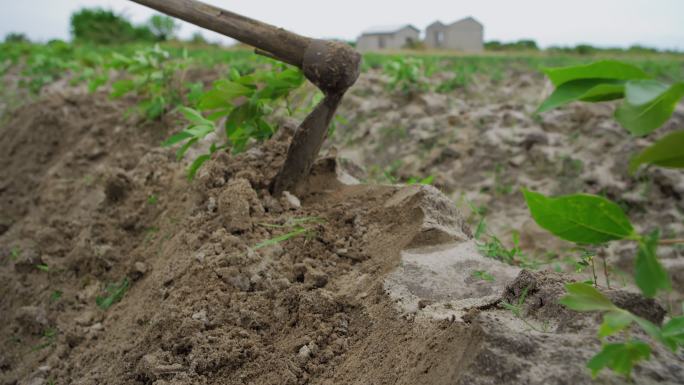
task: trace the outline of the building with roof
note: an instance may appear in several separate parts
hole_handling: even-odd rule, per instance
[[[439,21],[434,22],[426,28],[426,32],[424,40],[426,47],[430,48],[455,50],[469,52],[478,52],[483,51],[484,45],[484,29],[483,25],[472,17],[468,17],[447,25]]]
[[[388,49],[400,49],[420,41],[420,30],[411,25],[401,25],[395,26],[377,27],[364,31],[361,36],[357,39],[356,48],[359,52],[370,51],[374,51]]]

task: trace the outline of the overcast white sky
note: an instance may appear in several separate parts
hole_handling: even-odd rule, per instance
[[[438,18],[447,23],[471,15],[485,24],[485,39],[509,41],[525,38],[535,39],[541,46],[586,43],[601,46],[626,46],[640,44],[662,48],[684,50],[684,0],[419,0],[205,0],[212,4],[313,37],[355,39],[361,31],[373,26],[410,23],[422,29]],[[31,39],[69,38],[68,16],[78,8],[100,6],[122,12],[138,23],[144,21],[153,12],[128,0],[0,0],[0,37],[15,31],[27,33]],[[198,29],[185,23],[181,31],[181,36],[188,36]],[[205,33],[212,41],[220,38],[214,33]]]

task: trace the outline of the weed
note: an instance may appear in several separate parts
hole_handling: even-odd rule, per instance
[[[323,220],[317,217],[305,217],[290,219],[283,225],[262,223],[261,226],[282,229],[292,229],[292,230],[284,234],[258,243],[252,247],[252,250],[256,250],[284,242],[288,240],[299,236],[311,234],[314,231],[315,225],[321,223]]]
[[[59,300],[62,297],[63,293],[63,292],[59,290],[55,290],[51,293],[50,298],[50,300],[51,302],[55,302]]]
[[[547,322],[543,323],[541,327],[536,326],[527,320],[524,316],[524,304],[528,293],[529,287],[526,287],[521,294],[516,304],[511,304],[505,301],[502,301],[501,304],[504,308],[510,311],[514,316],[520,320],[531,329],[538,332],[547,333],[549,328],[549,324]]]
[[[40,264],[36,265],[36,268],[44,272],[49,272],[50,270],[49,266],[46,264]]]
[[[472,275],[473,277],[483,281],[491,282],[495,282],[495,277],[491,274],[486,271],[482,270],[476,270],[478,271],[473,271]]]
[[[49,328],[44,330],[42,336],[43,342],[39,344],[32,347],[31,351],[36,351],[41,350],[50,346],[55,342],[57,334],[58,334],[58,330],[54,328]]]
[[[96,302],[97,306],[103,310],[107,310],[114,304],[120,301],[123,297],[129,288],[129,282],[127,278],[123,278],[119,284],[110,284],[106,289],[108,295],[104,297],[96,296]]]
[[[11,248],[10,253],[10,259],[13,261],[15,261],[20,257],[21,253],[21,249],[17,246],[15,246]]]
[[[147,202],[150,205],[155,205],[157,204],[159,199],[157,195],[153,194],[149,196],[148,195]]]

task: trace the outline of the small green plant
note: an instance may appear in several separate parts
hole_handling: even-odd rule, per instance
[[[150,205],[155,205],[158,203],[159,199],[157,195],[153,194],[152,193],[149,197],[148,195],[147,203]]]
[[[493,275],[486,271],[482,270],[475,270],[477,271],[473,271],[472,275],[473,277],[483,281],[491,282],[495,282],[495,278]]]
[[[664,345],[676,353],[684,344],[684,316],[674,317],[660,328],[651,322],[613,304],[608,298],[595,288],[584,283],[575,283],[566,285],[567,294],[559,302],[572,310],[583,312],[592,312],[597,311],[603,313],[603,321],[598,330],[598,335],[603,343],[602,351],[597,354],[586,364],[591,370],[594,377],[604,368],[608,368],[629,378],[634,365],[641,360],[650,358],[651,352],[651,347],[648,343],[630,338],[629,329],[633,323],[637,325],[656,341]],[[622,332],[626,340],[622,342],[607,343],[605,339]]]
[[[185,107],[180,109],[184,116],[190,123],[188,127],[179,133],[172,136],[164,142],[162,146],[171,146],[183,143],[177,152],[178,159],[182,159],[191,146],[215,131],[219,122],[223,121],[227,142],[219,145],[212,143],[208,154],[201,155],[194,160],[188,170],[188,178],[192,179],[201,165],[209,159],[215,151],[229,147],[235,152],[243,152],[251,139],[263,141],[269,138],[275,133],[277,128],[268,122],[267,118],[290,93],[300,87],[304,81],[303,74],[297,69],[283,65],[276,65],[276,70],[269,72],[264,72],[242,75],[236,70],[232,70],[230,79],[215,82],[213,88],[202,95],[197,110]],[[206,118],[202,111],[210,112]]]
[[[21,249],[17,246],[15,246],[11,248],[10,253],[10,259],[13,261],[15,261],[20,257],[21,253]]]
[[[63,292],[59,290],[55,290],[51,293],[50,297],[50,301],[52,302],[56,302],[62,297],[63,293]]]
[[[108,295],[104,297],[96,296],[96,302],[97,306],[103,310],[107,310],[114,304],[120,301],[123,297],[129,288],[129,282],[127,278],[123,278],[121,282],[117,284],[110,284],[106,289]]]
[[[112,86],[111,97],[119,98],[131,93],[138,95],[141,99],[136,108],[141,115],[150,120],[156,119],[173,107],[179,105],[182,101],[182,95],[185,85],[183,81],[185,71],[189,63],[187,52],[184,50],[180,58],[173,58],[169,52],[162,49],[158,44],[153,47],[137,51],[131,56],[126,56],[115,52],[108,66],[114,69],[121,70],[130,76],[114,82]]]
[[[46,264],[39,264],[35,267],[41,271],[45,272],[49,272],[50,270],[49,266]]]
[[[36,351],[44,349],[50,346],[55,342],[58,332],[58,330],[54,328],[48,328],[43,331],[42,336],[43,342],[31,348],[32,351]]]
[[[285,224],[281,225],[261,223],[260,225],[265,227],[291,230],[284,234],[258,243],[252,247],[252,250],[256,250],[284,242],[288,240],[299,236],[311,234],[315,229],[316,225],[322,222],[322,219],[317,217],[304,217],[302,218],[296,218],[288,220]]]
[[[529,287],[526,287],[522,292],[516,303],[512,304],[506,301],[502,301],[501,304],[505,309],[510,311],[514,316],[520,320],[531,329],[535,331],[544,333],[548,331],[548,324],[545,324],[540,327],[536,326],[530,322],[525,318],[523,305],[524,305],[527,295],[528,295]]]
[[[410,95],[424,90],[428,87],[423,77],[423,68],[424,64],[421,59],[409,57],[398,57],[385,64],[384,71],[390,78],[388,85],[389,90],[398,91],[406,95]]]

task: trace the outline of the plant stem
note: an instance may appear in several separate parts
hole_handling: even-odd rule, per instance
[[[662,239],[659,241],[659,245],[671,245],[684,244],[684,238],[679,238],[681,239]]]
[[[597,276],[595,268],[594,257],[591,258],[591,263],[592,273],[594,285],[596,287],[598,287],[598,283]]]
[[[605,255],[602,259],[604,272],[604,276],[607,288],[610,289],[610,283],[608,267],[606,258]]]

